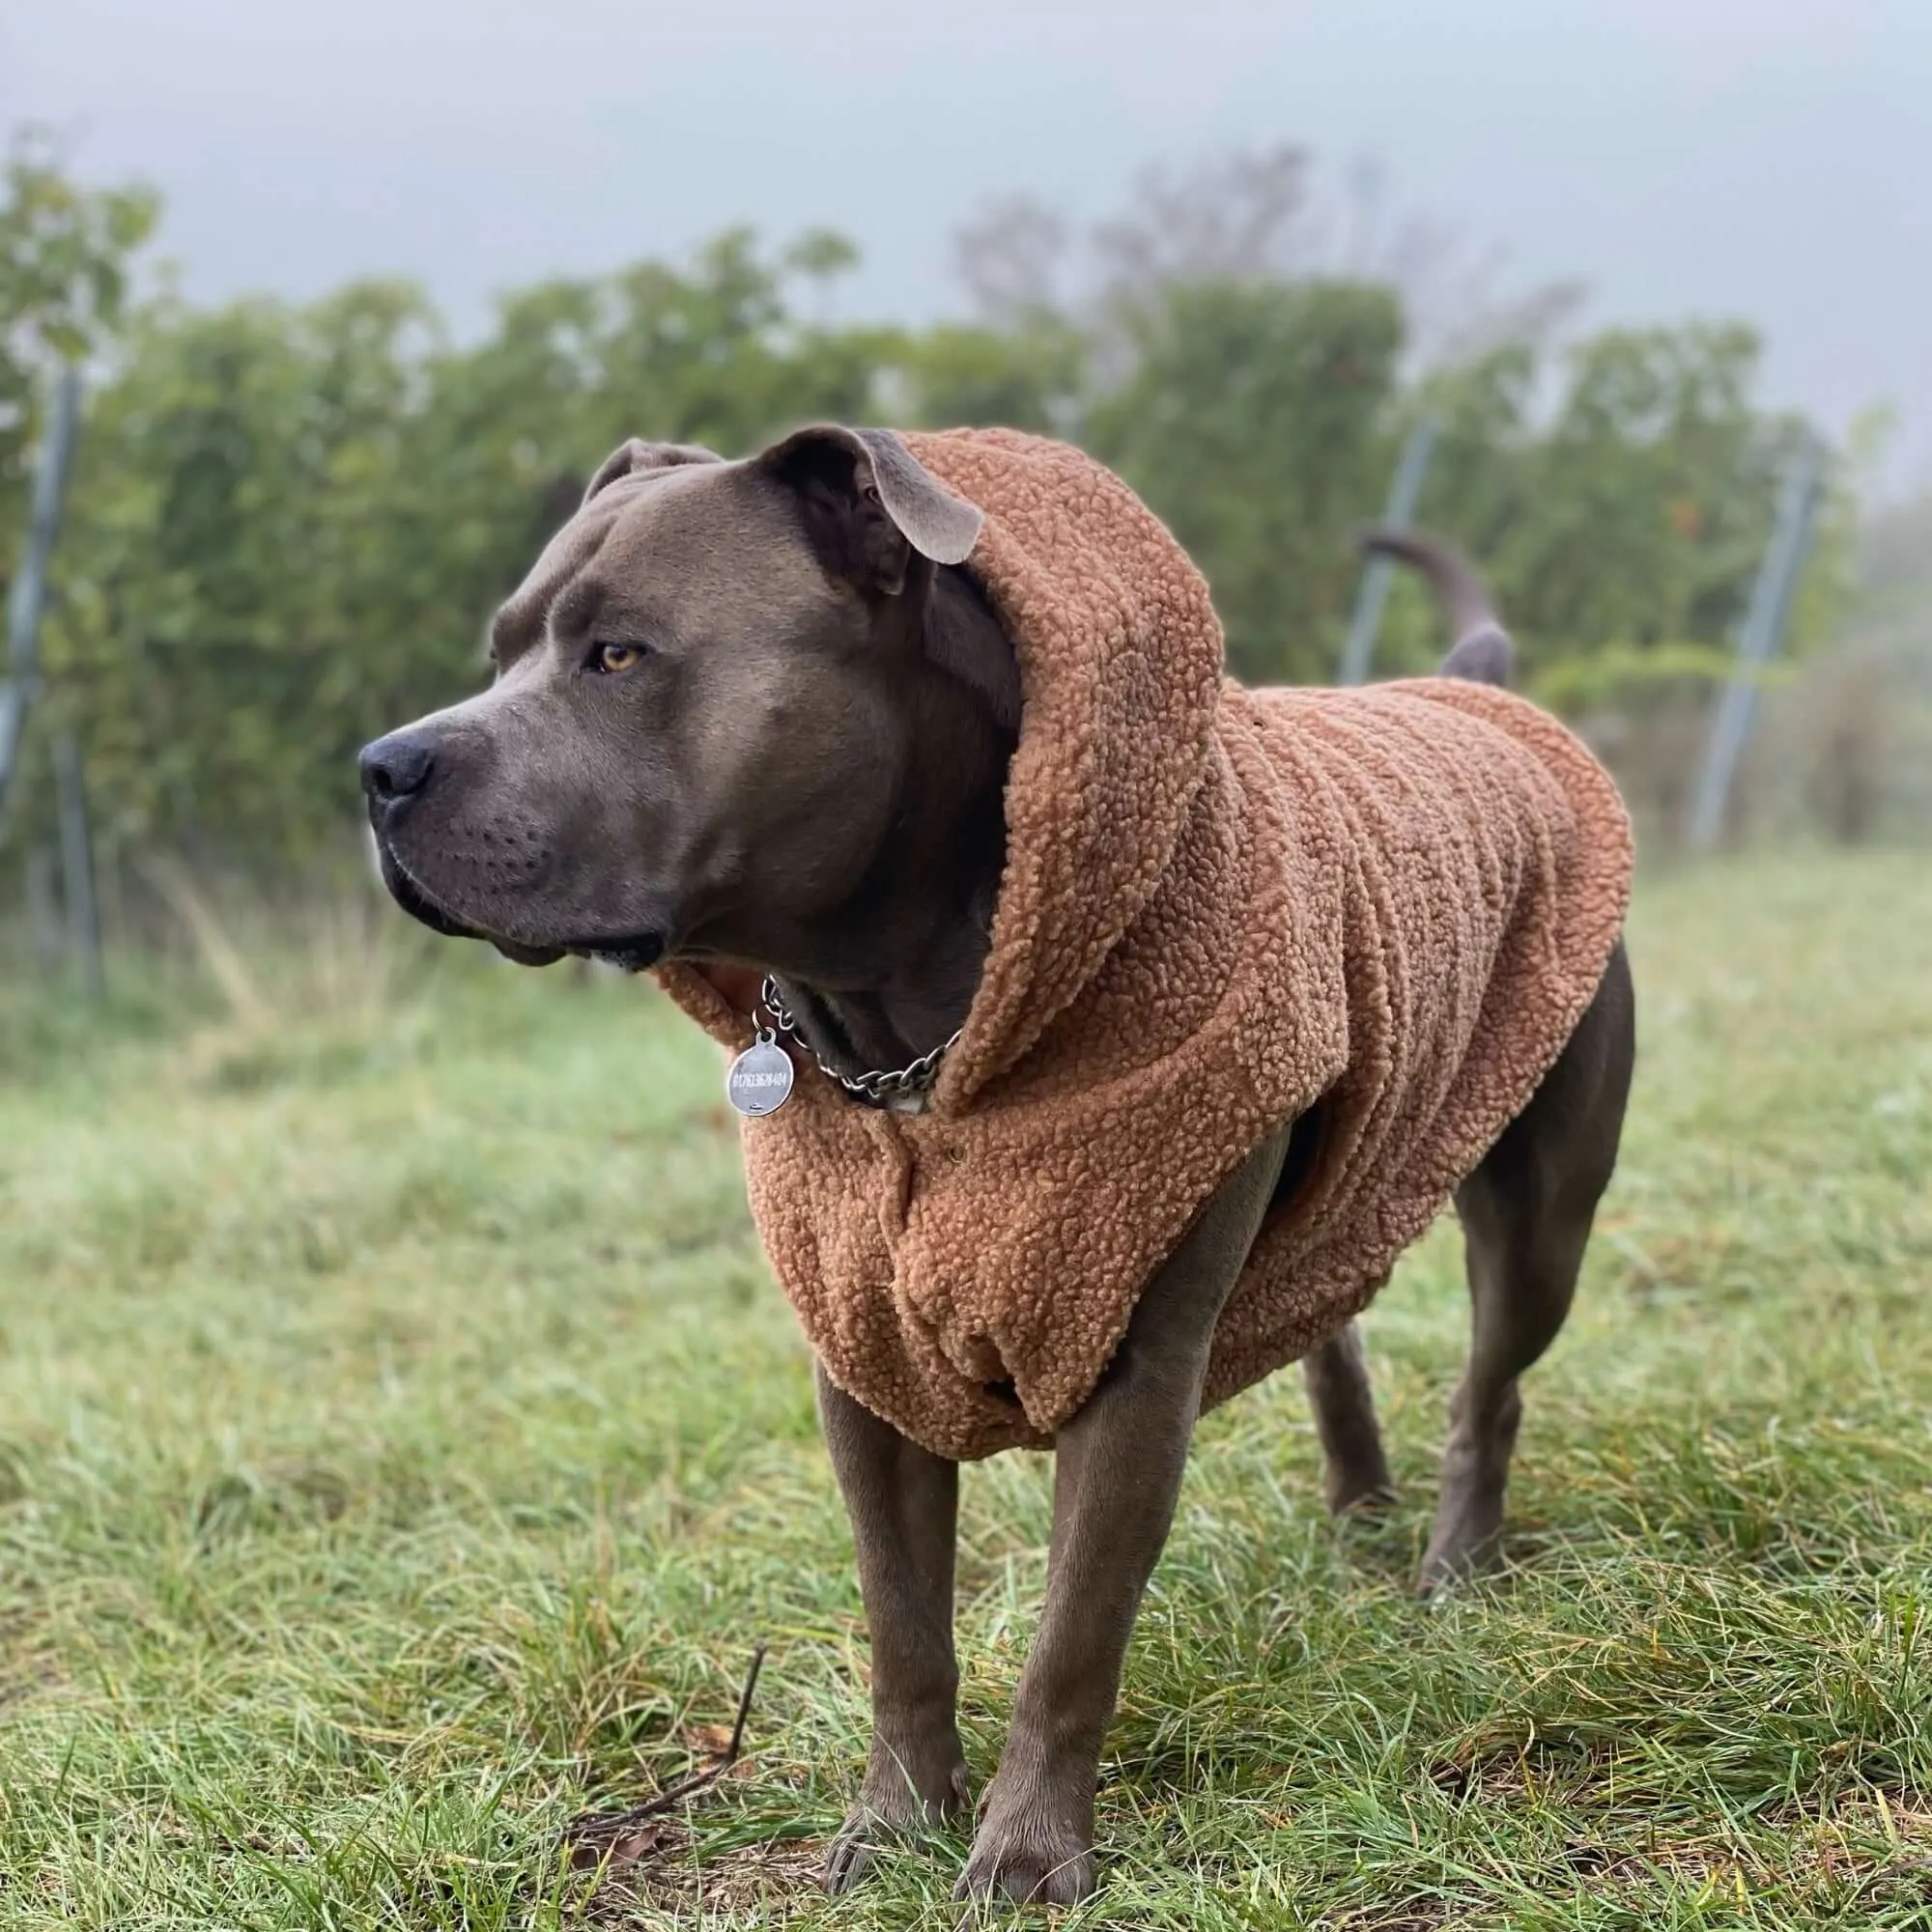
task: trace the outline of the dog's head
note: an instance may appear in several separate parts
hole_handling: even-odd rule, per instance
[[[599,468],[580,506],[494,620],[492,686],[366,747],[360,769],[385,881],[403,907],[440,932],[488,940],[530,965],[583,952],[640,969],[672,954],[747,958],[752,925],[764,937],[847,899],[895,810],[914,730],[901,696],[920,644],[935,565],[963,561],[980,532],[980,513],[948,493],[891,433],[824,427],[798,433],[751,460],[728,463],[700,448],[629,441]]]

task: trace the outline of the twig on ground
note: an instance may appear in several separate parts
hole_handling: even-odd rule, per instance
[[[740,1697],[733,1728],[726,1747],[707,1765],[676,1781],[652,1798],[617,1813],[583,1812],[571,1820],[562,1833],[576,1862],[579,1853],[592,1853],[591,1861],[600,1861],[607,1854],[618,1862],[631,1862],[655,1846],[655,1834],[645,1834],[642,1844],[627,1848],[622,1841],[639,1836],[640,1828],[714,1786],[740,1759],[753,1699],[767,1647],[762,1641],[755,1647]]]

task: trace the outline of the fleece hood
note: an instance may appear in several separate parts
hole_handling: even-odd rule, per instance
[[[1224,637],[1204,578],[1149,509],[1120,478],[1071,447],[1010,431],[905,437],[915,456],[953,492],[983,510],[992,502],[1025,514],[988,515],[970,563],[1015,649],[1024,702],[1023,724],[1006,790],[1007,856],[981,983],[933,1095],[937,1111],[956,1111],[1009,1069],[1092,981],[1165,876],[1208,758],[1223,669]]]

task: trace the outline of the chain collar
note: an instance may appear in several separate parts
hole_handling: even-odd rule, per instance
[[[902,1112],[923,1113],[943,1059],[960,1038],[963,1027],[944,1042],[902,1067],[892,1071],[867,1071],[851,1077],[826,1063],[806,1038],[782,998],[774,976],[767,975],[762,983],[760,1001],[779,1032],[797,1039],[810,1055],[820,1071],[865,1103]]]

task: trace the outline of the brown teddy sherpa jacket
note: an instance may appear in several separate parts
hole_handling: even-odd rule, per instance
[[[1247,691],[1222,676],[1222,637],[1203,578],[1124,483],[1074,449],[1007,431],[907,436],[917,458],[987,519],[970,564],[1016,647],[1025,709],[1006,796],[1009,843],[982,980],[922,1116],[859,1105],[804,1061],[784,1110],[742,1124],[751,1205],[771,1262],[827,1372],[849,1394],[933,1452],[960,1460],[1050,1441],[1087,1399],[1126,1329],[1138,1293],[1221,1181],[1274,1127],[1319,1106],[1320,1133],[1308,1177],[1266,1221],[1216,1331],[1205,1400],[1216,1403],[1307,1352],[1360,1309],[1531,1094],[1593,996],[1626,914],[1633,862],[1629,823],[1610,778],[1572,734],[1526,701],[1494,688],[1428,677],[1354,691]],[[691,968],[662,971],[671,995],[734,1051],[750,1043],[753,1024]]]

